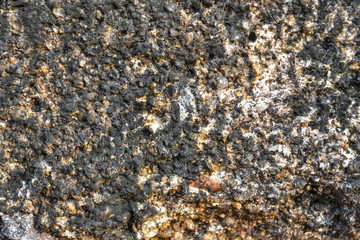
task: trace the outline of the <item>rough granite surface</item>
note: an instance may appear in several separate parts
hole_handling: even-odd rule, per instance
[[[108,0],[1,0],[0,5],[0,227],[1,239],[22,240],[68,239],[148,239],[205,240],[228,239],[360,239],[360,30],[360,0]]]

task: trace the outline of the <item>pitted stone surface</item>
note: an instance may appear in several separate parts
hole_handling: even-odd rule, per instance
[[[88,1],[52,0],[14,0],[0,2],[0,189],[1,235],[10,239],[34,239],[38,237],[60,239],[289,239],[333,238],[360,239],[360,162],[359,155],[360,103],[359,1],[336,0],[186,0],[182,1],[164,0],[110,0]]]

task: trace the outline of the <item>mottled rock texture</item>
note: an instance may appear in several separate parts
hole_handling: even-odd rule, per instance
[[[69,0],[0,0],[0,191],[1,233],[3,239],[201,239],[360,239],[360,97],[359,0],[97,0],[91,1]]]

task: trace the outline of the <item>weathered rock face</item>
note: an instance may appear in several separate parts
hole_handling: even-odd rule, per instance
[[[10,217],[11,216],[3,215],[2,213],[1,217],[2,221],[1,231],[2,237],[5,237],[5,239],[22,240],[53,240],[54,238],[46,234],[40,234],[34,229],[33,216],[31,215],[20,215],[16,214]]]
[[[0,190],[1,234],[8,239],[265,239],[360,238],[360,160],[359,156],[360,102],[359,1],[341,0],[202,0],[167,1],[111,0],[85,1],[55,0],[13,0],[0,2]]]

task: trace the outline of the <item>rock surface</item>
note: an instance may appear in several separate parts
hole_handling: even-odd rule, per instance
[[[1,215],[2,223],[1,230],[2,236],[6,237],[7,239],[22,240],[52,240],[55,239],[51,237],[46,234],[40,234],[35,230],[34,229],[33,216],[31,215],[19,215],[17,214],[13,216]]]
[[[0,191],[1,233],[4,239],[288,239],[360,239],[360,225],[360,119],[360,54],[359,47],[360,5],[358,0],[181,0],[109,0],[87,1],[53,0],[12,0],[0,2]]]

